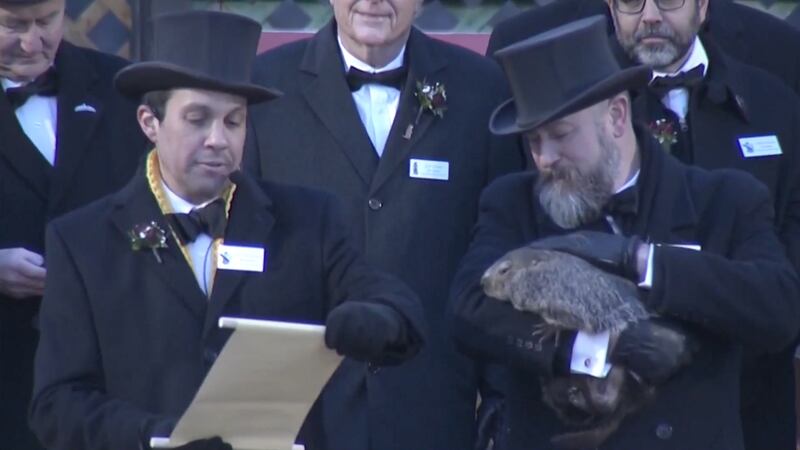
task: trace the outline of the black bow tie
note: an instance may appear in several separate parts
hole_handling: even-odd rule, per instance
[[[203,207],[191,210],[189,213],[182,213],[168,214],[167,219],[183,245],[195,241],[198,235],[205,233],[215,239],[224,237],[226,224],[225,203],[221,198],[215,200]]]
[[[350,88],[351,92],[359,89],[366,84],[378,84],[402,90],[406,78],[407,70],[405,66],[391,70],[375,73],[366,72],[353,67],[349,69],[346,75],[346,80]]]
[[[688,71],[681,72],[674,76],[666,76],[656,77],[650,84],[651,89],[661,98],[671,90],[679,88],[690,88],[699,85],[703,78],[705,67],[701,64]]]
[[[604,212],[613,217],[620,217],[628,215],[635,215],[638,210],[638,191],[635,185],[627,188],[613,195],[604,207]]]
[[[55,96],[57,93],[57,75],[55,69],[51,67],[44,73],[29,83],[18,87],[13,87],[6,89],[5,93],[10,104],[15,109],[21,106],[32,96]]]

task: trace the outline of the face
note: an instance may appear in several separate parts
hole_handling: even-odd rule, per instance
[[[400,45],[406,42],[413,21],[422,3],[422,0],[330,0],[333,9],[339,35],[348,48],[369,47],[390,47]]]
[[[155,145],[163,178],[169,188],[187,201],[199,204],[219,196],[228,184],[228,175],[239,168],[241,162],[245,137],[245,128],[247,113],[246,98],[221,92],[192,89],[175,89],[166,104],[163,119],[159,121],[149,108],[143,105],[139,107],[138,118],[143,131]]]
[[[63,35],[65,0],[49,0],[31,5],[18,6],[0,5],[0,77],[20,82],[30,81],[46,71],[53,63],[59,45]]]
[[[616,143],[610,136],[604,120],[606,105],[601,103],[545,125],[525,135],[534,161],[539,172],[536,189],[541,206],[556,224],[563,228],[572,229],[596,219],[613,193],[614,185],[620,165],[620,152]]]
[[[669,72],[676,71],[687,57],[698,31],[706,16],[708,0],[688,0],[678,9],[662,11],[657,7],[655,0],[646,0],[641,13],[626,14],[619,11],[614,2],[638,2],[643,0],[606,0],[612,13],[618,40],[628,55],[636,61],[660,71]],[[663,5],[676,2],[676,0],[664,0]]]

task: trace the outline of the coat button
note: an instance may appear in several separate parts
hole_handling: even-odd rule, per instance
[[[655,432],[656,436],[660,439],[667,440],[671,438],[673,433],[673,427],[666,423],[662,423],[657,426]]]
[[[383,206],[381,201],[375,198],[372,198],[368,200],[368,205],[370,209],[376,211],[382,208],[382,206]]]
[[[205,363],[209,366],[213,365],[218,356],[218,353],[210,349],[205,349],[203,353],[203,359]]]

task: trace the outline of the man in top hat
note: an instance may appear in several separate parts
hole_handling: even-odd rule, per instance
[[[311,38],[272,50],[258,58],[254,75],[256,82],[283,90],[284,97],[254,109],[244,164],[263,178],[318,188],[334,193],[343,202],[345,218],[368,262],[401,278],[420,296],[432,331],[430,340],[419,356],[401,367],[376,370],[356,361],[346,360],[323,395],[331,400],[326,443],[329,450],[472,450],[476,440],[476,400],[479,386],[482,400],[479,416],[482,438],[489,437],[500,389],[494,370],[480,367],[456,352],[443,320],[448,289],[458,261],[466,250],[477,213],[478,194],[495,176],[524,168],[524,155],[516,139],[491,135],[485,127],[492,110],[509,95],[498,65],[465,49],[429,37],[412,26],[422,0],[331,0],[334,18]]]
[[[455,333],[461,345],[479,358],[503,362],[513,369],[507,396],[511,449],[551,448],[550,439],[569,430],[543,401],[539,378],[580,374],[602,377],[607,364],[619,365],[656,389],[656,397],[624,420],[618,430],[597,448],[618,449],[743,450],[738,398],[742,349],[772,350],[782,348],[796,336],[800,311],[796,302],[800,283],[773,229],[772,202],[767,189],[744,172],[722,170],[710,172],[682,164],[664,151],[647,130],[632,125],[629,91],[648,83],[651,71],[643,67],[620,69],[608,45],[601,16],[578,21],[522,41],[496,53],[509,77],[513,99],[497,108],[489,125],[495,134],[521,133],[527,141],[538,171],[506,176],[496,181],[483,193],[476,234],[452,287]],[[565,251],[638,284],[639,300],[658,318],[632,323],[610,347],[608,334],[562,333],[559,339],[538,339],[534,332],[543,319],[486,296],[480,282],[485,270],[508,251],[529,244],[540,248]],[[673,328],[696,344],[692,346],[671,345],[661,332],[663,327]],[[687,349],[691,349],[691,362],[684,366]]]
[[[714,0],[709,2],[707,19],[704,24],[704,30],[713,37],[727,54],[742,62],[762,69],[779,78],[794,91],[800,93],[800,31],[785,21],[768,13],[732,0]],[[592,0],[559,0],[540,7],[535,7],[514,16],[498,24],[492,31],[486,54],[491,56],[498,50],[526,38],[578,19],[598,15],[606,16],[609,33],[613,34],[614,24],[611,11],[604,2]]]
[[[41,338],[37,352],[31,425],[41,442],[50,450],[136,450],[147,447],[150,436],[167,435],[192,399],[229,334],[215,327],[220,315],[326,324],[325,344],[343,355],[378,366],[397,364],[413,356],[423,343],[424,324],[418,300],[404,284],[369,267],[354,249],[331,196],[307,189],[260,182],[238,171],[243,150],[248,105],[276,98],[277,91],[250,84],[250,71],[261,29],[256,21],[232,14],[202,11],[161,16],[154,22],[155,42],[153,61],[134,64],[119,72],[115,86],[127,96],[143,99],[136,113],[141,128],[155,146],[136,175],[122,190],[53,222],[48,229],[46,262],[50,272],[41,309]],[[225,251],[233,257],[243,251],[256,255],[257,264],[245,271],[227,270],[217,259]],[[181,448],[213,450],[231,448],[216,437]],[[319,428],[319,412],[311,410],[305,429]],[[314,450],[313,435],[306,449]]]
[[[63,40],[65,0],[0,0],[0,181],[0,337],[0,447],[18,450],[41,449],[27,425],[26,418],[32,388],[33,360],[38,335],[36,317],[48,270],[44,264],[44,225],[52,219],[118,189],[130,179],[145,148],[146,139],[135,121],[135,104],[114,91],[112,84],[113,75],[128,62],[118,57],[75,46]]]

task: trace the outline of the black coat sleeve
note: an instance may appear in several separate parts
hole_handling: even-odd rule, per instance
[[[798,279],[774,230],[772,203],[765,186],[742,177],[737,177],[741,182],[728,183],[726,191],[729,199],[736,195],[740,200],[734,216],[730,219],[733,224],[732,235],[728,253],[724,255],[667,246],[657,246],[654,253],[653,288],[645,300],[659,313],[697,324],[709,330],[759,350],[771,351],[783,348],[795,337],[800,323],[800,309]]]
[[[66,243],[56,225],[50,225],[46,235],[46,261],[48,273],[40,314],[40,338],[35,361],[34,390],[30,413],[30,425],[43,445],[50,450],[140,450],[141,436],[145,436],[158,425],[175,419],[147,413],[122,400],[106,395],[102,357],[82,276]]]
[[[536,327],[544,322],[537,315],[517,311],[508,303],[489,298],[484,294],[480,282],[481,276],[488,267],[508,251],[525,243],[525,236],[515,218],[526,213],[520,211],[519,196],[509,192],[505,178],[489,186],[484,192],[480,201],[479,216],[470,248],[462,260],[451,289],[451,316],[453,333],[460,348],[466,353],[480,359],[491,361],[537,373],[551,374],[556,350],[552,340],[541,341],[534,334]]]
[[[379,303],[389,306],[405,318],[405,329],[403,334],[408,342],[398,344],[406,349],[404,357],[408,358],[416,354],[424,343],[427,332],[427,326],[420,300],[413,291],[398,279],[369,265],[352,244],[349,230],[344,224],[339,203],[332,197],[328,197],[325,206],[322,242],[328,296],[328,311],[344,301],[361,301]]]

